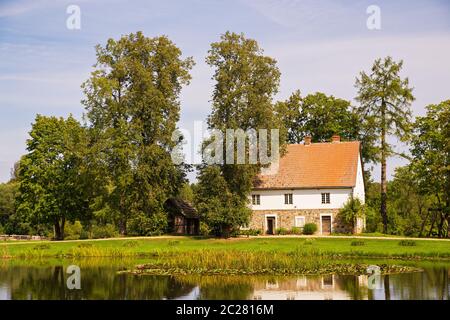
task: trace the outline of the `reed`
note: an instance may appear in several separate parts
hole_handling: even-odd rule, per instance
[[[272,251],[274,252],[258,252],[227,250],[222,251],[214,250],[199,250],[188,252],[179,252],[175,255],[174,252],[161,252],[154,260],[147,264],[137,266],[133,273],[142,274],[224,274],[232,275],[235,274],[248,274],[252,275],[263,274],[277,274],[281,275],[292,274],[324,274],[329,273],[352,274],[365,274],[368,265],[336,259],[330,259],[327,255],[315,250],[296,250],[287,253]],[[385,265],[384,270],[390,270],[401,269],[393,266]],[[406,269],[410,270],[410,268],[402,266],[401,270]]]

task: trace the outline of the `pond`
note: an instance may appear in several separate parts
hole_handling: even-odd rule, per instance
[[[388,299],[394,300],[403,299],[431,299],[448,300],[450,289],[450,264],[439,262],[416,263],[404,262],[422,268],[421,272],[384,275],[374,281],[367,275],[339,275],[335,274],[316,276],[204,276],[194,275],[172,276],[136,275],[121,272],[146,261],[132,260],[99,259],[73,260],[44,260],[34,261],[0,260],[0,300],[45,299],[71,300],[76,299],[248,299],[285,299],[300,300],[311,299],[318,300],[331,299],[336,300],[359,299],[379,300]],[[69,289],[67,283],[73,272],[68,266],[77,265],[80,271],[80,289]]]

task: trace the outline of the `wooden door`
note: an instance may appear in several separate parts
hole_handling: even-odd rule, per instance
[[[274,234],[275,222],[275,218],[273,217],[267,217],[267,228],[266,233],[268,234],[272,234],[272,235]]]
[[[331,216],[322,216],[321,218],[321,222],[322,228],[321,232],[323,235],[327,235],[331,234]]]

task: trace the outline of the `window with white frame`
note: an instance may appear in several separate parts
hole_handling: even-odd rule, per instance
[[[305,224],[305,217],[303,216],[295,216],[295,227],[298,227],[303,228]]]
[[[253,194],[252,197],[252,204],[255,205],[260,205],[260,195],[258,194]]]
[[[330,193],[322,193],[321,196],[322,204],[330,204]]]
[[[293,194],[291,193],[287,194],[284,195],[285,199],[285,204],[293,204]]]

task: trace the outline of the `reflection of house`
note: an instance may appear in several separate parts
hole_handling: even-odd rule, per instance
[[[168,213],[168,218],[169,228],[173,233],[180,234],[184,234],[195,235],[199,234],[199,217],[195,209],[188,203],[180,199],[170,198],[165,202],[165,208]]]
[[[350,197],[355,197],[364,202],[365,196],[361,158],[360,142],[356,141],[348,142],[341,142],[339,136],[333,136],[332,141],[325,143],[311,143],[311,137],[306,137],[304,144],[291,144],[287,146],[286,154],[274,166],[274,164],[256,179],[251,196],[251,208],[253,212],[249,228],[261,229],[267,234],[274,234],[277,228],[282,228],[303,227],[305,223],[315,223],[318,227],[318,234],[328,234],[332,232],[348,232],[352,230],[338,219],[337,214]],[[358,219],[355,232],[361,232],[364,227],[364,219]]]
[[[266,282],[265,284],[255,285],[255,289],[253,295],[253,299],[258,300],[338,300],[346,300],[350,299],[349,293],[342,289],[340,285],[336,284],[335,275],[325,275],[318,277],[300,277],[296,279],[292,279],[285,281],[281,280],[276,282]]]

